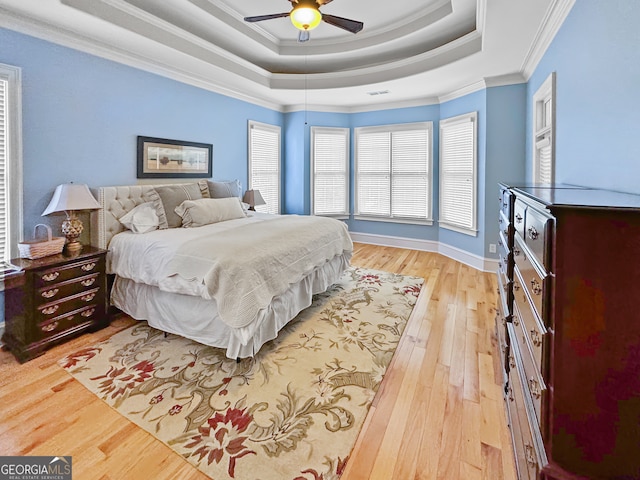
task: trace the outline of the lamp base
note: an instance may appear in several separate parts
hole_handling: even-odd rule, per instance
[[[83,246],[82,245],[79,241],[76,240],[65,244],[64,251],[64,253],[70,256],[73,256],[79,254],[82,250]]]

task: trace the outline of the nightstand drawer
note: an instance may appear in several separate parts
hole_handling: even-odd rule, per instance
[[[95,273],[93,274],[77,278],[44,287],[37,290],[37,298],[43,302],[50,302],[90,289],[95,286],[99,286],[99,273]]]
[[[51,285],[104,270],[104,261],[102,257],[93,257],[88,259],[65,265],[44,270],[35,271],[35,284],[36,288],[41,288],[51,286]]]
[[[37,306],[36,309],[41,319],[47,319],[62,315],[90,303],[96,304],[98,302],[103,301],[104,297],[99,287],[94,289],[83,291],[71,296],[52,302],[45,303]]]
[[[65,332],[78,326],[88,322],[94,321],[100,313],[98,306],[94,304],[80,308],[59,316],[38,323],[39,332],[42,338],[47,338],[52,337],[62,332]]]

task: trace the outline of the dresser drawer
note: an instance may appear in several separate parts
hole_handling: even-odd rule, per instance
[[[549,335],[547,331],[533,312],[527,298],[523,300],[524,294],[514,294],[513,316],[518,318],[519,325],[522,334],[525,339],[532,357],[535,362],[537,370],[545,377],[546,359],[545,355],[548,350]],[[514,286],[516,281],[514,279]]]
[[[526,204],[519,199],[516,198],[514,206],[514,214],[513,221],[515,232],[520,235],[520,237],[524,239],[525,231],[525,216],[527,208]]]
[[[533,264],[530,259],[530,252],[519,244],[520,240],[516,238],[514,246],[514,257],[516,270],[521,276],[521,286],[527,293],[537,315],[543,320],[546,312],[546,299],[549,289],[548,285],[550,276],[545,273],[543,275],[538,269],[537,264]],[[521,253],[515,255],[516,250]],[[514,280],[516,275],[514,274]]]
[[[526,211],[525,230],[523,237],[527,246],[533,254],[535,259],[544,270],[548,272],[551,268],[550,242],[552,237],[552,232],[553,220],[546,214],[528,206]]]
[[[528,344],[527,335],[524,329],[525,322],[520,316],[520,310],[515,310],[512,319],[514,337],[511,338],[511,343],[516,342],[520,353],[524,386],[524,390],[528,392],[535,411],[536,420],[535,423],[539,428],[541,425],[541,415],[542,405],[547,393],[546,386],[541,374],[539,364],[535,360]]]
[[[505,217],[504,213],[500,211],[499,217],[498,215],[499,231],[503,234],[505,238],[510,238],[510,231],[511,225],[507,217]]]
[[[35,287],[38,289],[79,277],[104,270],[104,262],[102,257],[92,257],[94,258],[84,259],[81,261],[57,267],[41,270],[35,272]]]
[[[513,195],[508,187],[500,185],[499,188],[500,191],[499,196],[500,208],[500,212],[504,214],[507,219],[511,219],[511,212],[513,201]]]

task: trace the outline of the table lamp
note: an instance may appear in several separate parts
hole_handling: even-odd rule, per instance
[[[264,205],[266,204],[259,190],[255,189],[251,189],[246,191],[243,198],[243,202],[249,204],[249,210],[255,211],[255,206]]]
[[[61,227],[62,232],[66,238],[65,251],[70,254],[76,254],[80,252],[82,247],[78,239],[83,230],[83,225],[81,220],[77,216],[76,211],[100,209],[100,205],[93,196],[86,184],[81,184],[66,183],[57,186],[49,204],[42,214],[43,216],[58,212],[64,212],[67,216]]]

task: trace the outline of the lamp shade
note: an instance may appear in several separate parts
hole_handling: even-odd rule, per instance
[[[266,203],[261,195],[259,190],[255,190],[247,190],[244,195],[243,201],[248,204],[252,207],[259,205],[265,205]]]
[[[84,210],[101,209],[100,205],[93,196],[86,184],[81,184],[66,183],[57,186],[55,190],[52,198],[49,204],[42,214],[42,216],[57,212],[80,210]]]

